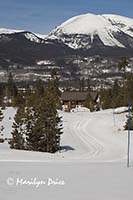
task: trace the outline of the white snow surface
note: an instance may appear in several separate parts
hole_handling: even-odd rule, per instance
[[[11,138],[12,134],[11,136],[12,126],[14,121],[14,117],[16,113],[17,109],[10,107],[7,108],[3,110],[2,110],[4,118],[3,119],[1,123],[0,121],[0,127],[3,126],[4,128],[2,132],[3,136],[3,138]]]
[[[25,37],[29,40],[33,42],[40,43],[41,42],[40,38],[35,35],[31,33],[26,32],[28,33],[24,33]]]
[[[107,200],[133,200],[133,192],[132,188],[133,182],[133,143],[131,140],[131,159],[130,168],[126,168],[127,148],[127,131],[123,131],[123,126],[126,120],[126,114],[123,113],[115,115],[115,125],[113,118],[113,109],[90,113],[89,111],[86,111],[67,113],[60,111],[59,113],[63,116],[64,126],[64,133],[62,136],[61,144],[62,148],[61,152],[54,154],[16,150],[9,149],[7,142],[0,144],[0,199],[5,200],[28,200],[32,198],[32,200],[41,199],[52,200],[56,199],[61,200]],[[16,110],[12,108],[7,108],[4,112],[5,119],[2,122],[5,128],[4,133],[4,137],[10,137],[11,127]],[[53,184],[62,181],[63,181],[65,185]],[[48,185],[49,179],[52,179],[52,184]],[[37,183],[42,182],[46,184],[40,184],[37,188]]]
[[[72,18],[63,23],[54,30],[49,34],[49,37],[53,38],[60,37],[61,34],[81,34],[90,35],[91,37],[91,42],[93,42],[94,35],[98,35],[103,43],[108,46],[116,46],[123,47],[124,49],[125,46],[116,39],[115,38],[112,34],[118,32],[122,31],[131,36],[132,37],[133,37],[133,33],[132,33],[131,29],[133,29],[133,19],[128,18],[117,15],[103,15],[87,14],[83,14],[85,15],[80,15]],[[75,44],[69,44],[72,45],[76,48]],[[120,24],[119,25],[119,26],[116,25]]]
[[[115,109],[114,108],[114,113],[117,114],[123,113],[128,111],[128,107],[120,107]]]
[[[94,162],[99,162],[124,161],[126,158],[127,137],[127,133],[123,127],[125,125],[126,117],[126,113],[122,113],[118,115],[114,115],[114,110],[111,109],[92,113],[88,110],[83,108],[78,110],[74,110],[75,112],[70,113],[66,113],[61,110],[59,114],[63,116],[64,128],[64,132],[61,138],[61,147],[62,145],[61,151],[54,154],[45,153],[37,152],[19,151],[15,150],[10,150],[7,145],[7,151],[5,151],[5,144],[0,144],[0,148],[2,153],[0,155],[0,160],[35,160],[39,161],[40,160],[44,162],[47,160],[59,160],[63,161],[70,160],[78,160]],[[4,118],[0,125],[4,127],[3,134],[3,138],[11,138],[12,125],[16,111],[16,109],[11,108],[7,108],[4,111]],[[119,108],[119,114],[124,108]],[[115,125],[114,122],[114,118],[115,116]],[[4,150],[2,149],[4,145]]]
[[[132,37],[133,37],[133,32],[130,30],[133,29],[133,19],[126,17],[124,17],[119,15],[107,14],[106,14],[102,16],[106,17],[105,18],[111,21],[111,23],[117,24],[117,26],[118,26],[120,30],[129,35]]]
[[[48,36],[47,35],[39,34],[40,33],[35,33],[36,36],[42,39],[44,39]]]
[[[10,29],[0,28],[0,34],[11,34],[21,32],[25,31],[23,30],[16,30]]]
[[[37,65],[50,65],[55,63],[50,60],[39,60],[41,61],[37,61]]]

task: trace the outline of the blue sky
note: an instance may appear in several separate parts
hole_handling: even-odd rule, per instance
[[[11,0],[0,0],[0,27],[3,28],[20,29],[32,31],[38,33],[47,33],[54,28],[63,22],[71,17],[82,14],[86,13],[103,14],[117,14],[130,17],[133,18],[133,0],[65,0]]]

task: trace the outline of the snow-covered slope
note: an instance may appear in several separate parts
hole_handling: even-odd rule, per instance
[[[16,30],[10,29],[0,28],[0,37],[6,37],[7,38],[9,34],[9,38],[11,34],[23,34],[21,35],[26,36],[24,37],[32,42],[41,43],[45,41],[43,41],[44,39],[46,37],[39,34],[35,34],[31,32],[22,30]]]
[[[0,54],[2,55],[2,59],[17,60],[22,64],[21,61],[24,60],[26,64],[31,65],[37,61],[35,60],[43,60],[48,57],[54,58],[58,56],[63,58],[70,55],[77,55],[77,49],[80,56],[94,56],[98,55],[104,57],[110,56],[111,58],[115,57],[119,57],[126,56],[128,57],[133,55],[133,19],[116,15],[110,15],[108,14],[104,15],[85,14],[83,15],[77,16],[70,19],[59,26],[47,35],[43,35],[34,33],[30,31],[26,31],[5,29],[1,28],[0,31],[0,47],[1,45]],[[19,50],[17,54],[13,50],[12,46],[15,46]],[[30,61],[32,56],[32,62]],[[8,47],[8,42],[10,44]],[[29,48],[24,48],[27,46]]]
[[[103,15],[104,17],[110,21],[112,25],[116,25],[121,31],[130,36],[133,37],[133,19],[130,19],[130,18],[117,15],[107,14],[109,15]]]
[[[133,191],[132,187],[133,183],[133,141],[131,137],[131,154],[130,159],[131,163],[130,168],[126,168],[127,152],[127,131],[123,131],[123,125],[125,124],[126,114],[115,114],[115,125],[113,119],[113,109],[103,111],[90,113],[91,112],[75,112],[69,113],[59,112],[63,116],[64,126],[64,133],[61,141],[62,151],[54,154],[38,152],[17,150],[9,149],[7,143],[0,143],[0,200],[28,200],[32,195],[32,200],[41,199],[51,200],[70,200],[129,200],[133,200]],[[4,118],[2,124],[5,128],[3,133],[4,137],[10,137],[11,127],[16,110],[12,108],[7,108],[4,111]],[[50,185],[47,183],[50,178],[52,181]],[[59,181],[64,181],[64,185],[59,184]]]
[[[36,35],[30,32],[25,32],[23,33],[26,38],[32,42],[41,43],[43,43],[44,42],[42,38],[40,38]]]
[[[48,36],[47,35],[35,33],[36,36],[42,39],[44,39]]]
[[[25,30],[16,30],[10,29],[0,28],[0,34],[10,34],[22,32]]]
[[[63,117],[64,132],[61,138],[61,144],[62,150],[55,154],[36,152],[24,151],[20,151],[9,149],[9,147],[6,143],[0,144],[0,149],[1,153],[0,156],[0,160],[34,160],[38,161],[45,162],[49,160],[68,161],[83,161],[98,162],[125,161],[126,157],[127,143],[127,131],[122,130],[126,120],[126,113],[118,114],[114,114],[112,109],[91,113],[89,111],[81,112],[74,112],[70,113],[60,112]],[[15,113],[16,113],[16,109],[8,108],[2,112],[4,112],[4,118],[0,125],[4,127],[4,129],[1,133],[3,134],[2,138],[11,138],[12,126],[13,121]],[[133,141],[131,141],[131,146],[133,146]],[[130,158],[133,159],[133,154]]]
[[[99,15],[89,14],[85,14],[83,15],[77,16],[70,19],[65,22],[52,31],[49,35],[49,38],[62,40],[62,41],[70,47],[77,49],[80,48],[90,48],[94,46],[94,44],[101,46],[101,45],[115,47],[120,47],[124,48],[127,46],[133,46],[133,19],[132,19],[125,17],[114,15]],[[126,42],[126,43],[123,41],[131,39],[130,43]]]

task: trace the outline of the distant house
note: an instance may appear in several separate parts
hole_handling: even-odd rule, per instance
[[[72,108],[79,107],[80,107],[84,106],[87,100],[89,101],[90,98],[92,103],[93,104],[97,104],[97,99],[98,101],[99,96],[97,92],[87,92],[71,91],[66,91],[64,92],[63,92],[61,96],[62,104],[64,108],[65,111],[70,112]]]

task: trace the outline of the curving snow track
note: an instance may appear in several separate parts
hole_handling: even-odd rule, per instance
[[[127,132],[123,130],[123,126],[125,122],[126,118],[124,114],[115,115],[115,126],[113,120],[112,110],[110,109],[111,110],[102,111],[94,113],[87,112],[67,113],[63,113],[64,123],[64,133],[62,136],[62,140],[61,145],[66,146],[66,152],[64,152],[64,157],[76,159],[85,159],[95,161],[116,161],[126,159],[127,141]],[[67,146],[69,146],[74,150],[67,150]]]

